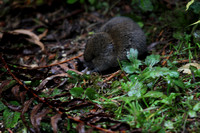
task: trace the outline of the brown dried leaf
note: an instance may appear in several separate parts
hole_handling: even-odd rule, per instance
[[[55,75],[57,74],[64,73],[66,72],[64,71],[58,66],[54,66],[52,67],[51,68],[50,72]]]
[[[87,106],[95,105],[87,102],[83,102],[85,103],[81,103],[77,105],[75,105],[68,109],[67,111],[79,109],[89,107]]]
[[[20,92],[19,96],[20,96],[21,103],[24,103],[24,99],[25,101],[27,91],[22,91],[24,92]]]
[[[19,100],[19,85],[17,85],[13,87],[11,91],[15,97]]]
[[[66,73],[61,73],[63,74],[59,74],[48,77],[40,83],[40,85],[36,88],[36,92],[37,91],[43,88],[46,84],[46,83],[56,77],[72,77],[70,75]]]
[[[40,130],[37,124],[36,119],[36,115],[38,111],[42,106],[44,104],[40,103],[35,106],[34,107],[32,111],[31,110],[31,115],[30,116],[31,122],[34,128],[35,128],[37,132],[40,132]]]
[[[40,39],[37,35],[32,32],[28,30],[22,29],[18,29],[10,32],[12,34],[23,34],[28,36],[30,38],[26,38],[26,40],[30,41],[30,42],[35,44],[39,46],[40,46],[41,50],[44,51],[45,49],[44,45],[40,40]]]
[[[14,111],[16,111],[20,112],[21,110],[21,106],[16,106],[9,103],[3,100],[2,101],[4,104],[5,105],[9,108]]]
[[[60,67],[64,70],[65,70],[66,73],[69,69],[69,68],[66,64],[59,64]]]
[[[39,126],[43,117],[45,117],[50,111],[50,109],[48,108],[44,109],[40,112],[36,114],[38,115],[35,115],[34,119],[35,117],[35,120],[36,128],[39,129]]]
[[[33,130],[31,129],[30,129],[29,125],[26,121],[26,119],[24,115],[24,113],[26,113],[28,109],[32,102],[33,102],[34,98],[31,98],[31,99],[25,102],[22,109],[21,118],[25,126],[30,130]]]
[[[126,123],[118,122],[120,123],[118,123],[114,125],[110,128],[112,131],[125,131],[130,130],[130,125]]]
[[[178,69],[178,71],[186,74],[191,74],[191,70],[189,69],[191,65],[192,66],[193,66],[197,68],[198,69],[200,69],[200,64],[196,63],[189,63],[185,65],[184,65]]]
[[[31,99],[27,101],[23,104],[22,114],[23,116],[24,112],[25,114],[31,104],[33,102],[34,98],[31,98]]]
[[[40,40],[47,35],[48,29],[46,29],[43,33],[38,36]]]
[[[4,91],[5,91],[16,84],[16,81],[14,80],[6,80],[2,81],[2,82],[0,86],[1,90],[0,88],[0,95],[1,97],[1,93]]]
[[[67,107],[72,107],[83,103],[86,101],[84,99],[76,98],[73,99],[69,101],[63,102],[62,103],[60,106]]]
[[[56,133],[57,133],[57,124],[60,119],[61,121],[61,114],[57,114],[52,117],[51,118],[51,124],[53,128],[53,132]]]
[[[85,133],[85,125],[83,123],[79,123],[76,128],[78,132],[79,133]]]

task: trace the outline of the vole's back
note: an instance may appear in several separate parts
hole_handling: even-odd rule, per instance
[[[92,66],[91,68],[95,71],[103,71],[111,67],[115,67],[118,66],[118,60],[124,60],[126,59],[127,51],[129,51],[131,47],[132,48],[137,49],[139,54],[139,56],[143,54],[147,51],[146,42],[146,38],[144,33],[137,23],[135,23],[132,19],[125,17],[116,17],[110,20],[101,27],[98,33],[94,35],[91,39],[89,39],[85,49],[84,56],[85,61],[91,64],[93,64],[88,67]]]
[[[144,54],[147,50],[146,42],[146,38],[144,33],[137,23],[135,23],[132,19],[125,17],[115,17],[107,22],[105,25],[103,25],[99,31],[100,32],[105,32],[109,34],[113,40],[115,45],[114,49],[115,49],[117,57],[121,60],[122,60],[126,59],[126,55],[130,48],[134,48],[138,50],[139,55],[140,55]]]
[[[132,19],[125,17],[114,17],[101,27],[99,31],[101,32],[105,32],[110,33],[111,36],[114,33],[127,32],[131,32],[135,30],[141,30],[141,29],[138,24],[135,23]]]

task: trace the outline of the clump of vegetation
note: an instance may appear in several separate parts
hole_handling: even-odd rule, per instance
[[[119,101],[121,105],[117,107],[115,112],[118,119],[128,122],[132,127],[137,128],[142,128],[144,132],[159,132],[168,131],[179,132],[185,130],[187,123],[189,126],[189,128],[195,128],[195,130],[199,130],[199,125],[196,121],[190,122],[186,119],[198,119],[198,115],[200,110],[200,103],[198,98],[199,94],[192,92],[199,86],[200,82],[199,82],[194,85],[190,79],[188,82],[188,77],[181,77],[177,69],[173,64],[169,62],[170,67],[161,67],[158,64],[160,60],[160,55],[151,55],[146,58],[144,62],[137,59],[137,50],[131,49],[127,57],[131,62],[122,62],[122,67],[125,72],[129,74],[126,78],[120,81],[120,86],[124,91],[123,95],[111,98],[115,100]],[[200,69],[193,68],[194,70],[194,77],[197,78],[200,76]],[[145,69],[141,70],[140,65],[144,65],[147,67]],[[192,78],[191,74],[190,78]]]

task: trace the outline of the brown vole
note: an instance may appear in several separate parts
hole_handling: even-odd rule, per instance
[[[85,46],[84,57],[86,64],[92,71],[101,72],[106,70],[112,67],[117,67],[119,63],[118,64],[118,60],[121,61],[127,59],[126,57],[127,53],[130,49],[131,48],[137,49],[139,54],[139,56],[143,54],[147,51],[146,40],[145,34],[139,26],[139,25],[135,23],[132,19],[125,17],[114,17],[102,26],[99,31],[90,38]]]

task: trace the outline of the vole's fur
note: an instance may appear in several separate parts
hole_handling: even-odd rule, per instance
[[[87,43],[85,47],[84,55],[84,59],[88,67],[93,71],[101,72],[106,70],[109,68],[118,66],[118,59],[119,61],[127,59],[126,57],[127,53],[130,49],[131,48],[137,49],[139,54],[139,56],[147,52],[146,39],[145,35],[141,28],[132,19],[125,17],[114,17],[102,26],[99,31],[90,38]]]

